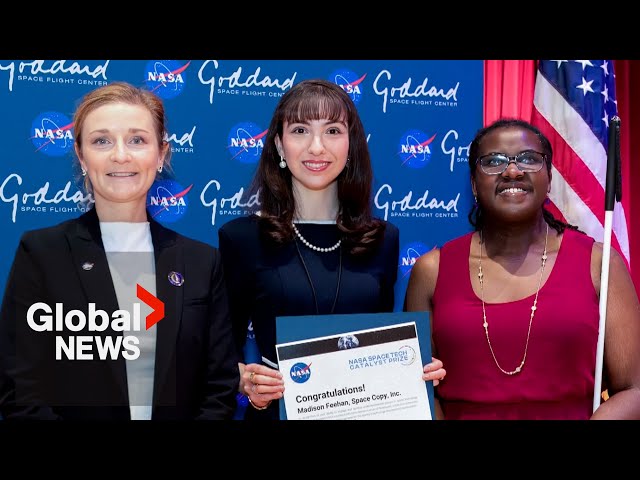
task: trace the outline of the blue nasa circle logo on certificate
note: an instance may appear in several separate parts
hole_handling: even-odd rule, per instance
[[[311,373],[311,364],[307,364],[300,362],[298,362],[291,367],[290,372],[290,376],[293,381],[297,383],[304,383],[309,380]]]

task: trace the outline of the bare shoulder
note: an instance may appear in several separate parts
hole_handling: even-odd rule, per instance
[[[440,249],[436,247],[418,258],[413,266],[411,276],[415,275],[424,279],[429,279],[437,277],[440,257]]]
[[[604,246],[602,242],[596,242],[593,243],[591,258],[591,273],[594,286],[598,292],[600,289],[600,282],[602,271],[602,265],[604,253]],[[615,275],[619,274],[624,275],[628,275],[628,269],[625,261],[621,254],[614,248],[610,248],[609,257],[609,269],[610,275]]]
[[[604,246],[602,242],[594,241],[592,251],[592,261],[596,261],[601,262],[604,251]],[[625,266],[625,262],[622,256],[615,248],[610,248],[610,257],[612,262],[620,262]]]
[[[603,243],[601,242],[594,241],[592,249],[592,262],[595,258],[595,260],[601,260],[603,251]]]
[[[413,265],[406,292],[404,307],[404,311],[431,311],[431,300],[433,296],[437,279],[440,253],[439,249],[435,248],[430,251],[420,256]]]

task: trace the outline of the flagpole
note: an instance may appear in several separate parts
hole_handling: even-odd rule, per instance
[[[613,213],[616,197],[619,201],[621,196],[619,142],[620,119],[617,115],[611,118],[609,128],[606,181],[605,188],[605,215],[603,249],[600,285],[599,312],[599,329],[596,356],[596,362],[593,401],[593,412],[599,407],[601,401],[602,379],[607,302],[612,230]]]

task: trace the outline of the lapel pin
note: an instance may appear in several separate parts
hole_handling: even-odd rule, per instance
[[[88,271],[92,269],[94,265],[94,263],[90,262],[87,261],[82,264],[82,269],[86,271]]]
[[[183,275],[178,272],[173,271],[168,274],[168,279],[171,284],[177,287],[178,287],[182,286],[184,282],[184,278]]]

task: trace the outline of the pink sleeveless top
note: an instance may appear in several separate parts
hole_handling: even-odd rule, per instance
[[[509,376],[499,370],[491,354],[484,331],[481,300],[472,289],[470,274],[476,275],[478,270],[469,267],[471,232],[448,242],[441,248],[438,277],[432,301],[433,313],[432,333],[438,355],[448,373],[437,389],[445,419],[588,419],[592,411],[595,364],[599,317],[599,301],[591,279],[590,267],[593,238],[566,228],[553,270],[540,290],[535,317],[532,324],[526,363],[520,373]],[[485,304],[491,342],[498,362],[508,372],[520,365],[524,350],[534,294],[522,300],[500,304]]]

